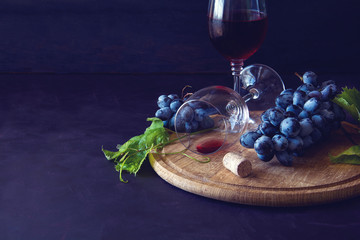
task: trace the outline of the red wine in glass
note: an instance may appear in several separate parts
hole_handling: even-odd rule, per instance
[[[201,143],[196,146],[196,150],[200,153],[203,154],[207,154],[215,152],[223,146],[224,142],[220,140],[216,139],[209,139],[211,140],[206,140],[206,141]]]
[[[226,58],[230,61],[242,60],[242,61],[247,59],[259,49],[265,38],[268,24],[267,16],[263,13],[255,10],[240,10],[232,12],[231,19],[222,18],[224,19],[217,19],[212,17],[208,17],[209,36],[214,47]]]
[[[270,67],[262,64],[254,64],[243,69],[244,62],[258,50],[263,42],[267,31],[268,23],[266,4],[266,0],[209,0],[208,9],[208,30],[210,39],[214,47],[230,62],[234,85],[234,90],[242,96],[247,103],[251,99],[250,110],[265,110],[270,103],[273,103],[277,93],[280,93],[284,88],[284,84],[278,73]]]

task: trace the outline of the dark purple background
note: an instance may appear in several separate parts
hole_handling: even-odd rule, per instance
[[[136,177],[127,175],[128,184],[120,183],[112,163],[106,161],[100,150],[102,145],[109,149],[143,132],[148,125],[145,119],[154,115],[156,108],[155,100],[159,94],[177,93],[188,83],[196,90],[214,84],[231,85],[228,63],[213,49],[208,39],[206,21],[207,1],[175,1],[115,0],[105,1],[83,0],[27,0],[2,0],[0,6],[0,240],[37,240],[60,239],[70,240],[127,239],[231,240],[237,239],[358,239],[360,232],[360,198],[318,206],[291,208],[268,208],[226,203],[191,194],[170,185],[157,176],[147,161]],[[359,54],[359,26],[357,1],[281,1],[268,1],[270,24],[268,35],[260,51],[250,58],[247,64],[258,62],[272,66],[281,74],[287,86],[295,86],[299,81],[292,73],[311,69],[317,72],[321,80],[334,79],[341,86],[355,86],[359,88],[358,58]]]
[[[207,33],[207,0],[190,0],[176,1],[160,0],[154,1],[132,0],[2,0],[0,4],[0,72],[125,72],[229,72],[228,63],[211,46]],[[302,72],[309,69],[319,72],[357,72],[360,40],[358,10],[360,5],[357,0],[330,1],[326,0],[310,1],[292,1],[279,0],[268,1],[269,29],[266,40],[260,50],[248,60],[247,64],[256,62],[270,65],[281,73],[298,71]]]

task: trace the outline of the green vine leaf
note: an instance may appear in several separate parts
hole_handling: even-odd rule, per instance
[[[333,155],[329,154],[330,159],[332,163],[344,163],[349,164],[360,165],[360,146],[358,145],[354,145],[343,152],[336,156],[331,156]]]
[[[122,176],[123,171],[136,175],[140,169],[144,161],[150,152],[155,152],[159,154],[158,150],[162,149],[166,145],[178,140],[178,139],[170,140],[169,132],[168,129],[164,128],[162,119],[156,118],[148,118],[147,121],[152,121],[151,125],[147,128],[143,134],[133,137],[123,144],[118,144],[116,147],[117,151],[111,151],[107,150],[102,147],[102,151],[106,159],[112,161],[116,164],[115,169],[119,174],[119,178],[121,182],[127,182]],[[184,153],[185,149],[184,151],[173,153],[167,153],[170,154],[181,154],[194,160],[203,163],[209,162],[210,158],[206,157],[201,161]],[[212,129],[208,129],[206,130],[202,130],[196,133],[207,131]]]
[[[360,92],[355,88],[350,89],[346,87],[344,87],[342,92],[335,97],[333,101],[334,102],[340,106],[345,110],[356,120],[360,122]]]
[[[102,151],[107,159],[115,162],[115,170],[119,172],[120,181],[126,182],[122,177],[122,172],[126,171],[132,174],[136,175],[140,168],[150,151],[156,148],[160,148],[169,141],[169,134],[163,126],[162,120],[155,118],[148,118],[147,121],[151,121],[153,123],[145,131],[143,134],[133,137],[123,144],[116,147],[119,151],[111,151],[107,150],[102,147]]]

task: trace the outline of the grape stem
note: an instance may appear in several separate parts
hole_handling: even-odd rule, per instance
[[[191,96],[193,94],[191,93],[186,93],[184,96],[185,89],[188,88],[192,88],[192,86],[188,85],[186,85],[182,90],[182,99],[184,100],[187,96]]]
[[[201,161],[194,157],[192,157],[185,153],[185,151],[188,149],[181,150],[183,151],[168,153],[161,153],[157,151],[157,150],[162,148],[169,144],[179,140],[183,138],[188,136],[189,135],[185,135],[178,138],[175,138],[165,143],[161,143],[152,147],[151,149],[155,151],[156,154],[172,155],[173,154],[181,154],[187,157],[200,163],[207,163],[211,161],[212,160],[208,157],[204,156],[204,159],[206,160]],[[195,132],[189,134],[192,135],[202,133],[216,129],[218,127],[214,127],[212,128],[205,129]],[[170,131],[173,132],[175,131]]]
[[[189,135],[185,135],[177,138],[175,138],[165,143],[157,144],[159,145],[154,146],[154,148],[162,148],[167,145],[176,141],[184,138],[188,136]],[[212,128],[204,129],[196,132],[190,133],[188,134],[193,135],[198,134],[213,130],[217,128],[218,127],[214,127]],[[175,132],[171,130],[169,130],[172,132]]]
[[[303,78],[299,73],[295,72],[294,74],[298,77],[299,77],[302,82],[303,82]]]

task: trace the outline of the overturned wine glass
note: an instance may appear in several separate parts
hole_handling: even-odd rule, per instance
[[[240,81],[240,90],[237,91],[242,97],[248,106],[248,108],[250,113],[248,129],[254,129],[257,125],[260,120],[260,115],[258,114],[271,107],[274,106],[276,97],[284,90],[285,90],[285,86],[283,81],[279,74],[272,68],[266,65],[260,64],[255,64],[248,66],[241,71],[239,79]],[[239,89],[234,86],[234,90]]]
[[[260,114],[251,114],[265,109],[274,104],[275,98],[280,92],[284,90],[284,85],[280,76],[271,68],[267,66],[259,64],[254,64],[243,69],[240,75],[241,83],[244,94],[241,96],[239,92],[224,86],[212,86],[204,88],[196,92],[187,99],[178,110],[175,116],[174,123],[175,131],[180,142],[189,150],[197,154],[204,155],[212,154],[221,150],[226,149],[236,143],[244,132],[248,129],[254,128]]]

